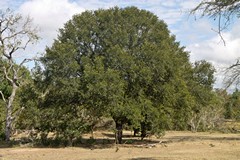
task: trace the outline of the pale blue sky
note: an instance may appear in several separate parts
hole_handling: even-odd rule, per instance
[[[36,55],[36,53],[43,53],[46,45],[51,46],[53,40],[57,35],[57,30],[68,20],[75,14],[80,13],[86,10],[94,10],[100,8],[107,8],[117,6],[122,7],[131,6],[135,6],[139,8],[148,10],[152,12],[167,23],[172,34],[176,35],[177,41],[180,41],[181,45],[186,46],[186,50],[190,52],[190,58],[192,62],[196,60],[206,59],[212,63],[218,71],[216,74],[217,80],[215,87],[222,87],[222,75],[221,70],[225,67],[234,62],[236,58],[240,57],[240,36],[239,21],[235,21],[230,28],[223,33],[225,39],[227,43],[225,47],[219,37],[212,29],[216,28],[213,21],[207,18],[202,18],[195,20],[195,17],[189,15],[189,11],[201,1],[199,0],[86,0],[12,0],[0,0],[1,9],[7,8],[11,8],[17,12],[19,12],[24,15],[30,15],[34,20],[35,25],[39,26],[41,39],[37,45],[29,47],[25,54],[17,57],[18,59],[22,59],[24,57],[32,57]]]

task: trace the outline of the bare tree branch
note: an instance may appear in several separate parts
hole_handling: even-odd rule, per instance
[[[189,13],[192,14],[197,15],[197,12],[200,12],[200,16],[203,17],[209,17],[214,20],[217,20],[218,24],[217,29],[211,29],[214,31],[219,35],[221,39],[224,44],[224,46],[226,46],[226,42],[222,34],[223,31],[228,28],[231,23],[231,21],[234,21],[236,17],[240,19],[240,0],[203,0]],[[240,63],[238,58],[237,62],[226,69],[225,74],[224,82],[226,86],[226,89],[235,84],[236,86],[240,85]]]
[[[36,58],[25,58],[19,65],[20,67],[24,66],[22,65],[31,61],[36,60]],[[19,69],[20,69],[20,68],[19,67]]]
[[[231,69],[236,67],[239,66],[240,66],[239,58],[236,63],[232,65],[227,69]]]
[[[4,65],[3,69],[4,75],[9,82],[13,83],[13,80],[8,76],[9,74],[7,71],[6,67]],[[9,67],[12,68],[12,65]]]
[[[220,37],[224,45],[225,46],[226,46],[226,42],[223,37],[222,34],[223,28],[221,28],[221,16],[222,18],[221,13],[220,11],[218,19],[218,30],[216,30],[212,28],[213,31],[217,33]]]
[[[1,12],[2,21],[0,17],[0,46],[5,48],[2,48],[3,56],[4,56],[8,59],[11,59],[13,54],[18,50],[25,50],[29,43],[34,42],[34,41],[39,39],[40,38],[36,35],[37,29],[38,28],[34,28],[31,26],[32,20],[32,19],[28,17],[25,19],[20,15],[13,16],[11,11],[7,11],[5,12]],[[21,24],[22,22],[22,26],[18,27],[20,26],[17,24]]]
[[[226,88],[228,88],[232,85],[234,84],[239,85],[240,83],[240,60],[238,59],[236,63],[227,68],[225,72],[225,77],[224,82],[226,86]]]
[[[197,12],[200,12],[200,16],[202,17],[206,17],[206,16],[218,21],[218,29],[211,29],[216,32],[217,32],[224,44],[225,46],[226,44],[226,43],[223,36],[222,35],[222,31],[226,29],[231,23],[231,20],[234,19],[235,16],[239,16],[240,12],[240,0],[203,0],[202,2],[193,9],[191,10],[190,14],[197,15]]]
[[[6,101],[5,97],[2,91],[0,91],[0,93],[4,102],[6,102]]]
[[[21,108],[13,112],[14,115],[12,120],[15,120],[21,113],[25,108],[26,107],[21,107]]]

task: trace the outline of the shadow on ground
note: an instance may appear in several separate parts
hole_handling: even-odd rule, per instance
[[[11,142],[0,141],[0,148],[6,148],[19,147],[42,148],[62,148],[70,146],[91,149],[104,149],[111,148],[115,146],[116,146],[115,141],[115,135],[110,133],[101,133],[101,136],[96,136],[96,138],[93,138],[85,136],[74,140],[73,141],[71,145],[69,145],[69,141],[65,139],[61,139],[57,138],[56,139],[52,138],[48,138],[43,140],[39,139],[33,140],[26,139],[26,137],[15,140],[9,141]],[[142,141],[140,137],[135,137],[132,135],[127,134],[123,136],[122,144],[119,144],[118,147],[133,147],[136,145],[154,144],[159,142],[159,140],[157,139],[153,139],[147,138],[143,140]]]
[[[156,158],[146,157],[139,157],[137,158],[132,158],[128,160],[158,160]]]
[[[45,141],[38,139],[33,141],[29,141],[27,138],[20,139],[7,143],[4,141],[0,141],[0,148],[10,148],[18,146],[21,147],[44,148],[62,148],[70,146],[91,149],[107,149],[116,146],[114,133],[108,132],[98,132],[96,136],[96,138],[90,138],[90,135],[86,135],[80,138],[74,140],[71,145],[69,145],[69,141],[65,139],[56,139],[50,138],[43,140]],[[211,136],[211,133],[209,136],[205,135],[191,134],[193,135],[175,135],[168,137],[166,136],[161,139],[158,139],[149,137],[142,140],[139,136],[135,137],[130,133],[126,134],[124,134],[123,139],[123,144],[118,145],[118,147],[136,147],[149,145],[162,144],[162,145],[171,143],[186,142],[191,142],[204,140],[219,141],[240,141],[240,135],[239,137],[235,136],[229,137],[226,133],[226,136],[222,135],[220,136],[222,137],[215,136]]]

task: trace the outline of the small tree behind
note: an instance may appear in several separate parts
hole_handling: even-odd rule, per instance
[[[22,85],[24,76],[24,74],[21,69],[26,62],[30,59],[25,59],[17,66],[14,59],[14,55],[18,54],[22,51],[25,50],[28,45],[37,41],[39,37],[37,35],[37,29],[32,27],[32,21],[29,17],[25,18],[19,14],[15,14],[9,9],[4,11],[0,10],[0,62],[1,60],[0,67],[0,72],[2,72],[5,80],[7,80],[11,87],[10,95],[6,95],[0,90],[1,97],[5,103],[6,109],[6,118],[5,131],[6,141],[9,141],[11,136],[12,124],[17,115],[21,112],[21,109],[13,112],[14,107],[13,104],[18,88]]]

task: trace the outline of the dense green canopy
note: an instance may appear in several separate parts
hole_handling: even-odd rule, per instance
[[[52,119],[41,126],[43,130],[55,131],[71,138],[79,134],[83,131],[93,127],[100,117],[112,117],[116,124],[117,143],[121,143],[122,130],[125,124],[141,130],[142,138],[146,136],[147,132],[160,135],[166,129],[186,129],[193,109],[198,101],[198,105],[202,104],[210,96],[202,97],[205,100],[200,101],[198,95],[204,90],[207,94],[211,94],[212,85],[214,81],[213,76],[214,70],[208,62],[199,62],[193,65],[189,62],[189,54],[180,45],[170,33],[166,24],[155,15],[148,11],[139,9],[135,7],[129,7],[122,9],[116,7],[105,10],[87,11],[76,15],[65,24],[64,28],[60,29],[58,37],[50,48],[47,48],[46,54],[42,59],[42,65],[44,68],[39,79],[42,81],[41,90],[46,93],[44,99],[41,104],[45,111],[45,119]]]

